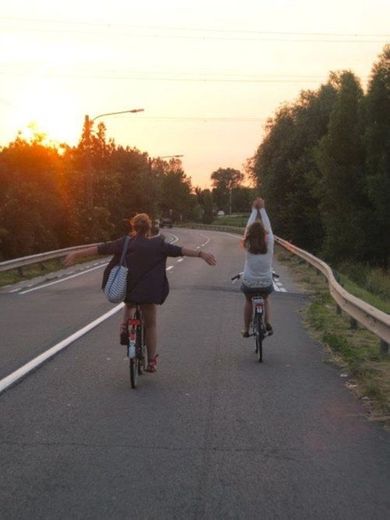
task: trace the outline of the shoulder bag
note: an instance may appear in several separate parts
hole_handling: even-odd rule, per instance
[[[124,243],[119,265],[116,266],[111,269],[107,282],[104,288],[104,292],[108,300],[112,303],[118,303],[122,302],[125,298],[127,290],[127,283],[128,269],[126,260],[126,256],[130,237],[126,236]]]

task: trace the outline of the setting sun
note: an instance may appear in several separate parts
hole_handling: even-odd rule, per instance
[[[31,138],[33,134],[38,132],[44,134],[49,142],[65,142],[71,145],[76,143],[80,135],[82,124],[80,117],[81,112],[76,105],[76,101],[70,97],[63,87],[54,81],[50,83],[38,80],[29,83],[20,93],[18,108],[15,114],[15,122],[18,129],[24,137]]]

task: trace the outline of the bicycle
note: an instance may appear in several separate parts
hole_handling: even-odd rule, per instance
[[[145,331],[141,307],[137,304],[134,309],[132,317],[128,321],[128,335],[127,354],[129,361],[130,384],[133,389],[138,385],[138,376],[144,374],[146,363]]]
[[[265,322],[264,299],[260,289],[259,292],[255,294],[251,297],[253,309],[253,314],[251,323],[252,327],[252,332],[249,336],[255,336],[256,345],[255,352],[260,363],[263,361],[263,341],[270,333],[267,331]],[[239,273],[231,278],[233,283],[241,278],[243,273]],[[274,279],[278,278],[280,276],[273,272],[272,275]]]

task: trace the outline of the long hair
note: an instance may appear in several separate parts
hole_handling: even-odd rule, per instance
[[[263,224],[259,221],[254,221],[248,228],[245,236],[242,243],[244,248],[251,254],[267,254],[266,232]]]
[[[145,236],[149,234],[151,227],[151,220],[149,216],[145,213],[141,213],[136,215],[131,219],[131,224],[133,232],[134,233],[136,234]]]

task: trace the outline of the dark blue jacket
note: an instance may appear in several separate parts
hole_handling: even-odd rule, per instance
[[[126,259],[129,271],[128,278],[127,293],[125,303],[149,303],[162,304],[168,295],[169,291],[169,286],[166,274],[166,261],[167,257],[175,257],[182,256],[182,251],[181,247],[166,243],[162,237],[148,238],[140,236],[135,236],[129,241]],[[112,254],[114,255],[106,269],[103,278],[103,288],[107,280],[108,275],[113,266],[119,264],[125,237],[123,237],[115,241],[102,243],[98,247],[98,254]]]

